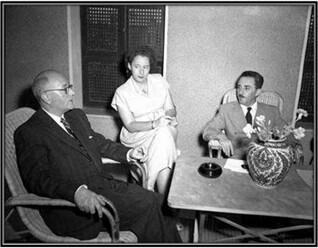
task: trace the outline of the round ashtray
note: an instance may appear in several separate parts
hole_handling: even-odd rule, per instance
[[[199,166],[198,171],[202,176],[210,178],[215,178],[219,177],[222,173],[222,167],[215,163],[211,162],[209,163],[204,163]]]

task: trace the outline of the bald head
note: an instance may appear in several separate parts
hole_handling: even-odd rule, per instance
[[[45,70],[38,74],[35,78],[33,82],[32,89],[34,95],[38,101],[41,107],[52,113],[59,115],[63,114],[64,112],[73,108],[73,102],[72,98],[74,93],[68,81],[64,76],[64,75],[54,70]]]
[[[37,100],[40,102],[41,95],[45,90],[49,89],[53,81],[60,79],[62,76],[64,79],[64,76],[60,73],[54,70],[46,70],[41,72],[35,77],[35,78],[33,82],[32,89],[32,91]]]

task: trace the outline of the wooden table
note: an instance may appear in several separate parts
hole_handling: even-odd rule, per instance
[[[226,160],[211,159],[207,157],[200,157],[191,156],[187,157],[179,157],[176,164],[168,197],[168,202],[169,206],[179,209],[195,210],[199,213],[205,211],[217,213],[246,214],[252,215],[284,217],[308,220],[313,220],[313,190],[298,174],[295,168],[292,168],[284,180],[273,189],[265,189],[255,184],[248,174],[235,172],[223,168],[223,174],[218,178],[214,179],[206,178],[200,175],[197,170],[202,163],[212,161],[224,166]],[[199,231],[198,224],[198,218],[196,218],[194,229],[194,242],[198,242]],[[255,235],[267,241],[273,241],[261,234],[256,234],[249,230],[245,230],[248,235]]]

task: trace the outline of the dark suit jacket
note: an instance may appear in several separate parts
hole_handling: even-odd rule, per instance
[[[120,144],[104,138],[103,136],[93,131],[84,112],[78,109],[75,109],[65,113],[65,118],[70,124],[73,131],[80,141],[83,147],[80,146],[78,141],[70,136],[44,111],[40,109],[25,123],[18,128],[15,133],[15,140],[18,163],[22,178],[26,188],[31,192],[43,196],[54,198],[61,198],[74,202],[74,194],[76,190],[80,185],[85,184],[94,192],[99,192],[99,187],[105,184],[105,179],[111,179],[110,175],[102,173],[101,156],[106,157],[122,162],[127,162],[126,155],[129,149]],[[74,236],[80,238],[92,238],[98,233],[101,224],[93,216],[86,214],[75,208],[69,209],[47,208],[40,211],[44,219],[54,232],[58,234]]]
[[[204,129],[203,134],[203,139],[207,141],[220,138],[222,136],[226,136],[233,143],[234,149],[241,148],[245,143],[241,141],[247,138],[243,130],[247,123],[242,108],[238,102],[231,102],[226,104],[221,105],[219,110],[215,117],[210,121],[209,121]],[[281,117],[278,107],[258,102],[257,107],[256,116],[265,115],[266,121],[271,120],[271,125],[272,127],[276,126],[280,128],[287,123]],[[255,122],[254,120],[254,128],[255,126]],[[225,133],[222,132],[223,129]]]

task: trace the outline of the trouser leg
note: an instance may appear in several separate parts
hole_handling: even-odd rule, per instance
[[[112,179],[104,193],[104,195],[113,202],[119,214],[120,220],[120,226],[121,230],[132,230],[137,236],[139,242],[152,242],[156,243],[165,242],[182,242],[176,228],[176,223],[173,218],[164,215],[162,211],[163,197],[156,193],[144,189],[135,184],[126,184]]]

